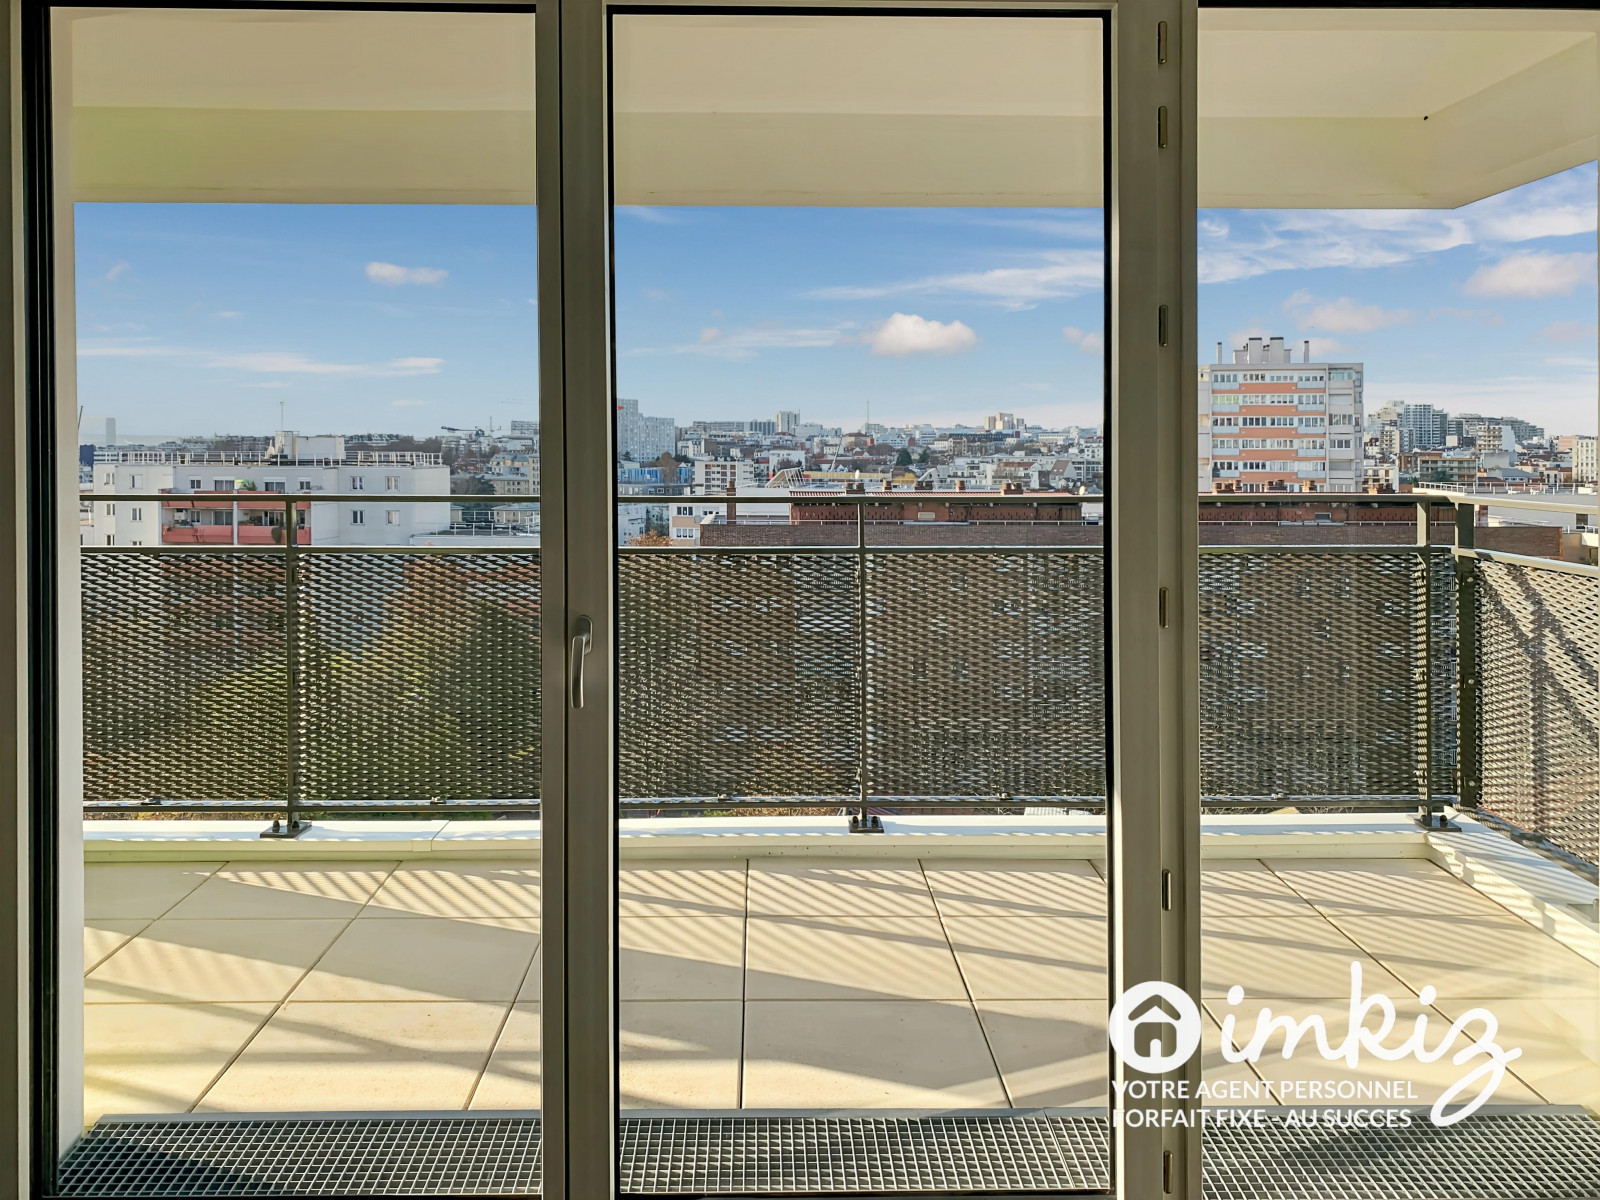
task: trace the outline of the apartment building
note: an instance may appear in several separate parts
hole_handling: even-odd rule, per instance
[[[655,461],[664,453],[672,453],[676,446],[677,430],[674,418],[645,416],[640,412],[638,400],[618,397],[616,403],[617,457],[639,463]]]
[[[706,494],[726,492],[731,489],[749,489],[756,485],[754,464],[751,459],[742,458],[698,458],[693,462],[695,491]]]
[[[406,502],[401,497],[449,493],[449,471],[437,453],[406,451],[346,451],[346,438],[333,436],[308,437],[289,432],[276,436],[262,454],[107,447],[96,452],[91,489],[81,496],[89,511],[79,533],[84,544],[103,546],[220,545],[282,545],[287,495],[305,497],[296,507],[296,544],[384,546],[408,544],[412,536],[449,529],[450,504]],[[99,500],[96,496],[149,495],[149,502]],[[370,500],[317,500],[318,495],[357,496],[370,494]]]
[[[1571,451],[1572,461],[1572,480],[1574,484],[1595,484],[1600,481],[1600,463],[1597,463],[1597,446],[1600,446],[1600,439],[1592,435],[1575,435]]]
[[[1223,344],[1217,343],[1217,363],[1199,367],[1199,491],[1292,491],[1355,492],[1362,486],[1363,363],[1311,363],[1309,341],[1298,363],[1282,337],[1255,338],[1232,352],[1232,363],[1224,362]]]

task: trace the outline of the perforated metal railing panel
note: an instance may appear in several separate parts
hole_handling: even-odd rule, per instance
[[[1591,862],[1600,861],[1600,623],[1600,579],[1523,565],[1478,561],[1477,570],[1479,721],[1481,732],[1482,805],[1491,812]]]
[[[1432,630],[1424,618],[1424,561],[1414,550],[1337,553],[1202,553],[1199,569],[1201,788],[1207,796],[1265,796],[1416,795],[1419,790],[1424,677],[1423,645]]]
[[[1103,1115],[1046,1113],[924,1117],[723,1115],[623,1118],[619,1132],[618,1191],[634,1195],[970,1194],[1099,1192],[1109,1188],[1109,1129]],[[74,1148],[62,1166],[60,1193],[77,1197],[153,1197],[303,1195],[537,1195],[540,1181],[540,1121],[532,1114],[452,1116],[103,1118]],[[1203,1194],[1211,1200],[1586,1200],[1600,1196],[1600,1123],[1578,1109],[1538,1108],[1480,1113],[1452,1127],[1435,1128],[1420,1111],[1408,1125],[1392,1128],[1224,1124],[1206,1127],[1203,1141]]]
[[[91,801],[236,801],[281,807],[291,783],[301,804],[334,801],[410,801],[537,797],[540,777],[540,597],[538,552],[455,553],[323,551],[296,554],[293,573],[282,550],[216,552],[90,553],[83,555],[85,798]]]
[[[297,603],[300,713],[298,756],[301,801],[468,799],[538,797],[540,785],[541,724],[540,563],[537,551],[462,554],[319,553],[300,556]]]
[[[288,767],[288,688],[284,575],[280,553],[148,553],[102,551],[82,556],[82,640],[85,797],[89,799],[282,802]]]
[[[759,555],[638,552],[618,556],[619,789],[621,796],[840,795],[857,789],[861,742],[858,573],[854,556],[827,552]]]
[[[867,559],[868,783],[876,795],[970,795],[1101,796],[1105,791],[1104,582],[1102,554],[1079,551],[994,552],[985,554],[873,553]]]

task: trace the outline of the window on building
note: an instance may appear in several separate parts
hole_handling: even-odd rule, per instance
[[[385,475],[385,489],[389,491],[398,491],[400,488],[401,477],[397,475]]]
[[[365,515],[363,510],[353,510],[351,513],[351,523],[354,525],[363,525],[365,522]]]
[[[130,509],[130,520],[137,522],[142,520],[142,508],[138,507],[134,507]]]
[[[189,489],[195,491],[202,490],[203,486],[203,480],[196,478],[189,478],[188,483]]]
[[[357,491],[364,490],[364,476],[350,476],[350,487],[352,491]]]
[[[142,474],[135,474],[130,475],[130,488],[135,490],[143,487],[144,483]]]
[[[219,492],[232,492],[234,489],[234,481],[231,479],[213,479],[211,490]]]
[[[391,526],[400,524],[400,514],[398,510],[386,510],[385,516],[386,524]]]
[[[286,492],[286,485],[285,481],[279,480],[272,480],[264,482],[263,490],[270,493],[276,493],[280,494]]]
[[[308,492],[312,490],[313,486],[311,481],[307,479],[302,479],[298,481],[298,490],[301,492]]]

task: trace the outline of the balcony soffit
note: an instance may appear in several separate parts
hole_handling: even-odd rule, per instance
[[[712,16],[627,15],[615,26],[619,203],[879,205],[1088,205],[1100,204],[1100,66],[1097,25],[1084,21]],[[72,96],[74,195],[83,200],[532,203],[534,67],[531,20],[524,14],[61,10],[57,38],[71,53],[58,69]],[[1594,14],[1252,10],[1202,12],[1200,179],[1202,207],[1453,207],[1595,157],[1597,117]]]

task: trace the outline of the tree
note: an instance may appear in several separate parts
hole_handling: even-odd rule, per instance
[[[912,458],[909,452],[905,449],[901,449],[896,456],[895,463],[896,467],[908,467],[912,465]]]
[[[672,539],[664,533],[652,531],[630,537],[628,545],[638,547],[671,547]]]
[[[928,465],[930,462],[930,452],[926,449],[921,451],[916,460],[919,465]]]

